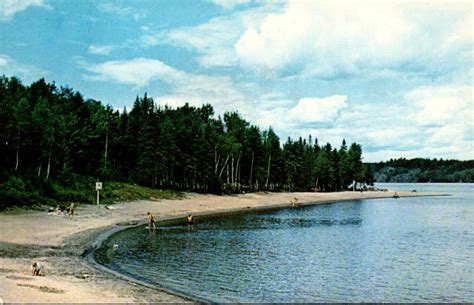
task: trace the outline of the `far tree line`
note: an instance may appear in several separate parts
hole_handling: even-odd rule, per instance
[[[228,112],[216,118],[212,105],[194,107],[187,104],[175,109],[165,106],[160,108],[146,93],[135,100],[132,109],[124,109],[120,112],[93,99],[86,99],[78,92],[66,87],[58,87],[41,79],[28,86],[23,85],[18,78],[0,77],[0,186],[13,177],[21,178],[32,185],[39,183],[59,183],[66,187],[82,177],[90,177],[104,181],[117,181],[130,182],[149,187],[201,192],[222,193],[265,190],[274,191],[340,191],[348,188],[354,181],[364,184],[372,184],[373,180],[369,166],[362,164],[362,147],[354,142],[348,146],[344,140],[337,149],[329,144],[321,145],[313,137],[294,139],[288,138],[283,144],[271,127],[265,130],[249,123],[237,112]]]
[[[373,170],[376,182],[418,182],[422,183],[429,182],[474,182],[474,160],[468,160],[464,161],[458,160],[429,159],[417,158],[412,159],[401,158],[397,159],[390,159],[389,161],[370,164]]]

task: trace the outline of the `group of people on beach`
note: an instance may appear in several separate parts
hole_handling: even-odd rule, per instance
[[[55,206],[57,207],[55,208],[50,207],[48,211],[48,215],[55,215],[59,216],[66,215],[71,219],[73,218],[75,210],[75,204],[73,203],[71,203],[69,207],[65,208],[63,208],[59,205]]]
[[[156,219],[155,215],[150,212],[147,212],[148,220],[148,227],[150,230],[155,229],[156,229]],[[186,218],[186,223],[188,227],[189,230],[193,229],[194,225],[195,222],[194,217],[192,214],[188,214]]]

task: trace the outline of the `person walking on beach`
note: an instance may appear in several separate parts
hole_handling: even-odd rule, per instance
[[[156,220],[154,215],[149,212],[147,213],[148,217],[149,225],[149,229],[154,229],[156,228],[155,224]]]
[[[71,203],[70,207],[68,209],[68,216],[71,220],[73,218],[74,214],[75,207],[74,203]]]

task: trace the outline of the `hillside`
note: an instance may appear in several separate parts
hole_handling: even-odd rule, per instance
[[[457,160],[427,159],[418,158],[408,160],[400,157],[400,159],[390,160],[386,162],[370,163],[373,175],[376,182],[474,182],[474,160],[462,161]]]

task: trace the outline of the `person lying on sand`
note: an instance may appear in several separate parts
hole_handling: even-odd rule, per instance
[[[34,262],[31,266],[31,271],[33,276],[44,276],[44,267],[43,265],[36,262]]]
[[[155,225],[156,220],[154,215],[149,212],[147,213],[149,222],[149,227],[150,229],[154,229],[156,228]]]

